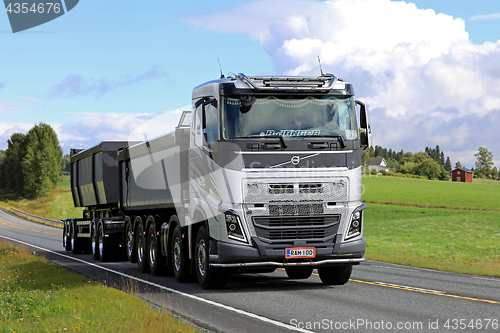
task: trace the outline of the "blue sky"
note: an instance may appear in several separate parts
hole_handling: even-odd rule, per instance
[[[500,114],[500,0],[471,1],[429,0],[402,2],[383,0],[334,0],[325,2],[309,0],[226,1],[216,0],[182,2],[150,1],[145,4],[136,2],[82,1],[70,12],[46,24],[15,34],[11,32],[7,14],[0,14],[0,149],[5,149],[10,135],[15,132],[25,132],[38,122],[50,123],[56,130],[66,153],[73,147],[89,147],[103,140],[124,139],[138,126],[166,112],[168,117],[162,117],[166,132],[177,122],[178,112],[171,112],[189,106],[192,87],[219,76],[218,57],[224,73],[317,75],[317,54],[321,55],[324,69],[353,83],[357,97],[368,103],[372,113],[376,144],[389,148],[414,152],[439,145],[454,163],[459,160],[467,167],[474,167],[474,154],[479,146],[485,146],[494,153],[496,165],[500,167],[500,142],[496,135]]]

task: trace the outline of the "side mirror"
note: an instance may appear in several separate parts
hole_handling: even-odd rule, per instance
[[[364,103],[358,100],[355,100],[356,104],[360,106],[360,127],[361,131],[360,138],[360,144],[365,147],[364,151],[366,154],[366,152],[369,148],[369,147],[373,145],[371,137],[371,127],[369,114],[368,109]]]

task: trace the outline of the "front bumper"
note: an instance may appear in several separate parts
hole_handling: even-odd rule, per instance
[[[345,265],[356,265],[365,260],[363,257],[366,247],[366,239],[364,238],[355,241],[342,243],[335,241],[335,237],[330,244],[294,244],[293,247],[313,246],[317,249],[315,258],[307,259],[285,259],[285,246],[278,247],[276,244],[273,245],[265,243],[256,238],[252,238],[253,247],[245,246],[217,241],[211,240],[216,243],[217,253],[210,255],[210,266],[217,267],[234,268],[257,267],[276,267],[309,266],[315,267],[322,266]]]

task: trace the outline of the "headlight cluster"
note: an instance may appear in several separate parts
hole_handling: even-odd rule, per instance
[[[228,237],[235,240],[242,241],[246,242],[246,238],[242,228],[240,220],[237,214],[233,212],[229,211],[228,211],[224,213],[225,215],[226,226]]]
[[[362,224],[362,211],[354,211],[351,217],[351,220],[347,234],[345,239],[349,239],[357,236],[361,234]]]

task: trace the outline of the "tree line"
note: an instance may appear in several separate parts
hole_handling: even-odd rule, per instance
[[[435,148],[426,147],[425,150],[417,153],[398,151],[377,146],[370,148],[363,158],[363,164],[367,165],[369,159],[373,157],[378,158],[384,158],[389,168],[396,173],[427,177],[429,179],[449,180],[452,169],[452,164],[450,158],[443,152],[437,144]],[[478,152],[474,155],[477,159],[475,165],[477,169],[471,168],[474,173],[474,177],[497,179],[500,177],[500,172],[498,168],[493,166],[493,154],[484,147],[479,147]],[[454,168],[463,168],[461,162],[457,161]]]
[[[425,151],[416,153],[400,151],[396,151],[391,149],[388,150],[378,145],[370,148],[363,160],[365,166],[368,162],[368,159],[372,157],[379,158],[384,158],[388,166],[393,172],[398,173],[412,175],[420,177],[422,176],[430,179],[449,180],[452,167],[450,158],[445,156],[444,152],[440,148],[438,144],[435,148],[426,147]]]
[[[50,125],[42,123],[36,125],[26,134],[18,133],[14,133],[7,142],[8,146],[6,150],[0,153],[0,188],[9,193],[17,197],[38,198],[50,192],[61,178],[61,172],[63,168],[63,156],[62,149],[59,143],[57,135]]]

